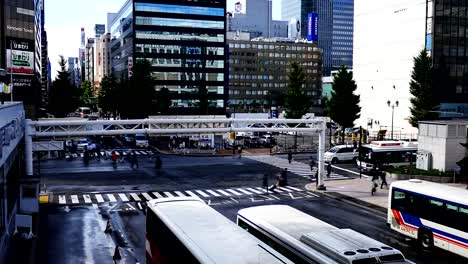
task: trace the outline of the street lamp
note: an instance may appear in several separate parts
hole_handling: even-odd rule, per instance
[[[388,106],[392,108],[392,112],[391,127],[391,140],[393,140],[393,128],[394,112],[394,108],[397,107],[398,107],[399,103],[397,100],[393,103],[389,100],[388,99],[387,104]]]

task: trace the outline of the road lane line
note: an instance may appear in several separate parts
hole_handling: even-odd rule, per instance
[[[245,188],[246,190],[259,194],[263,194],[263,192],[256,190],[252,188]]]
[[[211,190],[207,190],[205,191],[215,196],[216,197],[221,197],[221,195]]]
[[[110,202],[117,202],[116,198],[111,194],[106,194]]]
[[[148,201],[153,200],[153,198],[147,193],[142,193],[143,197]]]
[[[165,197],[161,194],[157,192],[153,192],[153,196],[154,195],[159,199],[163,198]]]
[[[73,204],[78,204],[79,202],[78,196],[76,195],[72,195],[70,196]]]
[[[130,193],[131,198],[135,201],[141,201],[140,197],[136,194],[134,193]]]
[[[200,197],[191,191],[185,191],[186,193],[193,197],[198,197],[196,198]]]
[[[172,193],[168,192],[163,192],[166,196],[170,198],[175,197]]]
[[[90,195],[83,195],[83,196],[85,203],[92,203],[92,201],[90,197]]]
[[[318,197],[320,196],[311,191],[307,191],[307,194],[310,195],[317,197]]]
[[[64,195],[60,195],[58,196],[59,200],[59,204],[66,204],[66,196]]]
[[[249,195],[253,194],[252,193],[245,190],[241,188],[237,188],[235,189],[245,194]]]
[[[217,190],[218,192],[226,196],[231,196],[231,194],[229,194],[229,193],[222,190]]]
[[[98,202],[99,203],[103,203],[104,201],[104,200],[101,194],[96,194],[95,197]]]
[[[284,187],[278,187],[277,190],[279,190],[289,192],[296,192],[293,190],[291,190]]]
[[[352,171],[344,168],[338,167],[334,165],[332,165],[332,169],[333,168],[344,171],[357,175],[359,175],[359,172]],[[361,172],[362,176],[362,177],[366,178],[370,178],[370,176],[366,175],[362,173]],[[342,176],[343,177],[349,178],[350,177]]]
[[[129,200],[125,194],[124,193],[120,193],[118,194],[120,198],[123,202],[128,202]]]
[[[236,195],[244,195],[232,189],[226,189],[226,191],[230,192]]]
[[[202,191],[200,190],[195,190],[195,192],[196,192],[203,196],[204,197],[211,197]]]
[[[285,186],[287,187],[283,187],[281,188],[291,189],[295,191],[304,191],[300,189],[295,187],[289,186]]]
[[[180,191],[174,191],[174,193],[175,193],[180,197],[186,197],[186,195],[185,195]]]

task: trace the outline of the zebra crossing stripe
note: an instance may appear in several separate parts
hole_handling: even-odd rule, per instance
[[[258,194],[262,194],[263,192],[256,190],[252,188],[245,188],[246,190],[251,191]]]
[[[120,193],[118,194],[121,200],[125,202],[128,202],[129,200],[125,194],[124,193]]]
[[[71,195],[70,197],[72,201],[73,204],[78,204],[79,202],[78,196],[76,195]]]
[[[292,190],[288,189],[284,187],[279,187],[276,189],[288,192],[295,192]]]
[[[117,201],[115,197],[111,194],[107,194],[107,196],[110,202],[116,202]]]
[[[243,188],[238,188],[235,190],[239,190],[239,191],[244,193],[245,194],[251,195],[253,193],[248,192],[248,191],[241,189]]]
[[[79,156],[76,154],[72,154],[73,157],[76,158]]]
[[[143,197],[148,201],[149,201],[153,199],[150,195],[146,193],[142,193]]]
[[[93,203],[92,206],[93,208],[98,209],[99,209],[98,205]]]
[[[80,157],[83,158],[84,157],[84,153],[80,153]]]
[[[230,196],[232,195],[222,190],[218,190],[216,191],[226,196]]]
[[[104,200],[101,194],[96,194],[95,196],[97,201],[99,202],[97,203],[103,203],[104,201]]]
[[[180,191],[174,191],[174,193],[175,193],[180,197],[184,197],[187,195],[185,195]]]
[[[195,192],[196,192],[203,196],[204,197],[211,197],[202,191],[200,190],[195,190]]]
[[[154,195],[159,199],[164,198],[164,196],[157,192],[153,192],[153,196]]]
[[[188,196],[197,197],[198,199],[198,195],[197,195],[191,191],[184,191],[188,194],[190,195]]]
[[[287,188],[297,191],[304,191],[300,189],[295,187],[289,186],[285,187],[282,188]]]
[[[226,189],[226,191],[230,192],[236,195],[242,195],[242,194],[234,190],[230,189]]]
[[[83,196],[85,203],[92,203],[92,201],[90,197],[90,195],[83,195]]]
[[[105,152],[100,152],[102,157],[103,156],[105,155]]]
[[[219,197],[222,196],[217,193],[211,190],[207,190],[205,191],[215,196],[215,197]]]
[[[169,198],[175,197],[172,193],[168,192],[162,192]]]
[[[59,204],[66,204],[66,196],[64,195],[60,195],[58,196],[59,200]]]
[[[140,197],[138,197],[138,195],[134,193],[130,193],[131,198],[135,201],[141,201]]]
[[[155,154],[151,151],[146,151],[151,155]]]
[[[255,187],[256,189],[262,191],[262,193],[266,193],[266,188],[264,187]]]

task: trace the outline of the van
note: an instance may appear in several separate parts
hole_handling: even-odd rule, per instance
[[[136,134],[135,137],[135,146],[139,148],[145,148],[149,147],[149,143],[146,135],[144,134]]]
[[[358,155],[358,152],[350,145],[337,145],[332,148],[326,152],[325,151],[324,158],[325,162],[330,162],[333,164],[340,162],[352,161],[353,162],[357,159]]]
[[[79,116],[83,118],[88,118],[88,117],[91,113],[91,109],[88,107],[79,107],[76,112],[77,112],[81,115]]]

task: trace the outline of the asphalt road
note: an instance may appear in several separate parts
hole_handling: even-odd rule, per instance
[[[52,198],[60,194],[70,196],[86,193],[103,194],[152,191],[162,194],[185,190],[214,190],[230,188],[234,190],[253,190],[261,185],[263,173],[270,173],[272,182],[279,168],[245,158],[240,159],[229,157],[207,157],[201,158],[170,156],[163,156],[163,170],[159,172],[154,170],[153,161],[148,158],[140,158],[140,169],[131,170],[128,163],[120,163],[115,170],[108,161],[92,161],[86,168],[80,160],[70,161],[48,161],[41,164],[42,177],[41,181],[43,189],[52,193]],[[145,263],[145,217],[137,202],[106,202],[98,204],[84,204],[82,199],[77,205],[59,204],[56,199],[52,199],[50,204],[41,205],[38,263],[111,263],[116,244],[122,247],[121,251],[128,263]],[[303,187],[309,180],[291,173],[288,180],[293,189],[269,195],[254,193],[243,195],[201,197],[210,205],[231,220],[235,221],[237,211],[243,208],[269,204],[283,204],[291,206],[340,228],[351,228],[400,250],[410,259],[418,263],[466,263],[466,260],[449,253],[440,250],[430,253],[418,251],[415,244],[387,228],[385,224],[385,215],[324,196],[306,191]],[[295,160],[307,162],[309,155],[297,155]],[[114,231],[109,234],[104,232],[108,220]]]

